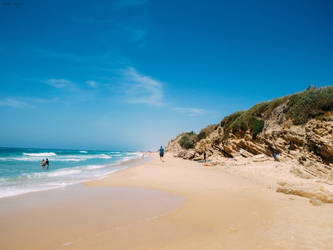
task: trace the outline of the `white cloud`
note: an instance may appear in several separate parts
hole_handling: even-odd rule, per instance
[[[37,103],[40,103],[53,102],[59,99],[56,98],[50,99],[35,98],[27,97],[11,97],[9,98],[5,98],[1,100],[0,101],[0,106],[4,106],[14,108],[35,108]]]
[[[136,103],[147,104],[151,105],[158,106],[164,105],[163,100],[163,92],[162,87],[163,87],[162,83],[148,76],[143,75],[138,73],[134,68],[130,67],[120,71],[124,89],[125,97],[125,101],[129,103]]]
[[[115,9],[119,9],[118,10],[123,8],[128,7],[140,5],[142,5],[148,2],[148,0],[120,0],[119,2],[115,4]]]
[[[99,84],[95,81],[86,81],[86,85],[87,84],[91,87],[93,88],[97,88]]]
[[[73,88],[74,84],[74,83],[68,80],[64,79],[49,79],[43,82],[53,87],[58,88]]]
[[[20,108],[31,107],[33,106],[28,103],[19,99],[13,98],[5,98],[1,100],[0,101],[0,106],[5,106],[15,108]]]
[[[173,110],[183,113],[189,116],[195,116],[202,115],[206,113],[207,113],[207,111],[203,109],[195,108],[188,108],[180,107],[177,107],[173,108]]]

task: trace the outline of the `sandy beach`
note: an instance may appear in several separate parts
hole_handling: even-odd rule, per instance
[[[2,0],[0,4],[0,168],[0,250],[333,250],[333,0],[258,1],[238,0],[187,1],[126,0],[74,1],[28,1]]]
[[[276,177],[271,172],[271,179],[264,175],[262,166],[258,163],[260,175],[254,173],[255,168],[236,166],[205,166],[201,163],[175,158],[168,153],[165,157],[165,162],[161,162],[157,154],[150,153],[151,160],[140,165],[116,172],[103,179],[61,189],[40,192],[0,199],[0,249],[7,249],[332,249],[333,231],[333,204],[314,206],[306,198],[278,193],[274,186]],[[272,165],[272,169],[280,170]]]

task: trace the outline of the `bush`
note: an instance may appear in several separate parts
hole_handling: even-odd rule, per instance
[[[232,125],[232,132],[235,133],[241,132],[245,132],[248,128],[247,124],[244,118],[244,116],[241,116],[235,120]]]
[[[333,111],[333,86],[321,88],[314,88],[313,86],[302,92],[293,95],[275,99],[274,100],[257,104],[252,107],[247,111],[239,111],[227,116],[221,121],[221,125],[224,129],[224,139],[228,139],[231,132],[235,134],[241,134],[250,129],[250,132],[254,138],[264,129],[264,120],[270,117],[273,110],[281,104],[286,103],[287,108],[283,111],[286,113],[286,117],[291,119],[295,125],[300,125],[305,123],[312,118],[323,119],[323,117],[327,111]]]
[[[201,130],[197,136],[199,142],[202,139],[204,139],[212,133],[217,127],[217,125],[215,124],[211,124],[213,125],[209,125]]]
[[[179,143],[182,148],[187,149],[194,148],[197,141],[197,136],[193,131],[191,132],[186,133],[180,138]]]
[[[286,116],[293,120],[294,125],[300,125],[306,123],[309,119],[319,117],[325,113],[325,112],[333,110],[333,86],[328,87],[320,88],[309,88],[305,91],[292,95],[289,99],[286,111]]]
[[[264,126],[264,121],[255,117],[251,117],[249,120],[249,125],[250,131],[254,138],[263,130]]]
[[[268,102],[263,102],[258,104],[257,104],[252,107],[248,110],[249,113],[256,116],[261,116],[267,108],[268,107],[270,103]]]
[[[185,149],[187,149],[194,148],[197,142],[205,138],[211,134],[217,127],[216,123],[211,125],[209,125],[203,129],[202,129],[198,135],[194,132],[193,131],[189,132],[183,134],[179,141],[180,146]]]
[[[264,120],[260,117],[263,117],[263,113],[270,103],[261,103],[254,106],[247,111],[240,111],[226,117],[222,120],[221,125],[224,126],[224,139],[228,139],[231,131],[234,134],[243,134],[249,129],[254,138],[263,130],[264,126]]]
[[[246,112],[247,111],[238,111],[230,115],[225,117],[221,122],[220,124],[223,128],[223,126],[226,127],[230,126],[236,119]]]
[[[225,117],[220,123],[221,127],[224,127],[224,139],[228,139],[230,134],[230,131],[235,132],[234,125],[234,123],[247,111],[239,111]]]

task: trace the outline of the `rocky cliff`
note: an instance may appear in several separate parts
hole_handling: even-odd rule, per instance
[[[281,161],[293,160],[297,162],[291,171],[295,174],[304,178],[323,178],[333,182],[333,86],[321,88],[309,88],[305,91],[266,102],[257,104],[248,110],[237,112],[223,118],[219,124],[208,126],[197,134],[193,132],[181,134],[169,142],[166,150],[178,157],[193,160],[201,160],[205,158],[214,162],[222,162],[228,158],[242,157],[249,158],[261,154],[272,157],[276,156],[276,160]]]

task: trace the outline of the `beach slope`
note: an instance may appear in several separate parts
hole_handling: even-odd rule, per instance
[[[125,186],[150,188],[163,190],[175,195],[185,197],[186,201],[180,209],[159,218],[144,226],[135,234],[130,236],[137,249],[167,249],[315,249],[329,249],[333,238],[333,220],[331,216],[333,211],[333,205],[314,206],[305,198],[278,193],[263,180],[253,178],[252,171],[240,173],[236,171],[232,171],[223,166],[205,166],[197,162],[184,160],[167,155],[165,162],[160,162],[157,155],[153,154],[151,161],[141,166],[122,171],[99,181],[90,182],[88,186]],[[145,240],[141,244],[134,242],[142,236]],[[105,238],[105,242],[113,242]]]
[[[313,206],[306,198],[278,193],[273,189],[249,175],[232,171],[224,166],[205,166],[201,163],[175,158],[168,154],[162,163],[157,154],[151,153],[151,160],[141,165],[116,172],[103,179],[85,183],[80,192],[65,199],[60,195],[47,195],[47,203],[40,202],[41,193],[50,194],[50,191],[42,192],[29,199],[30,203],[11,210],[7,208],[14,198],[1,201],[0,211],[2,223],[0,229],[2,237],[0,242],[1,249],[13,249],[22,245],[26,249],[74,249],[278,249],[330,249],[333,238],[333,204],[324,204],[320,206]],[[23,197],[15,197],[16,202],[22,201]]]

